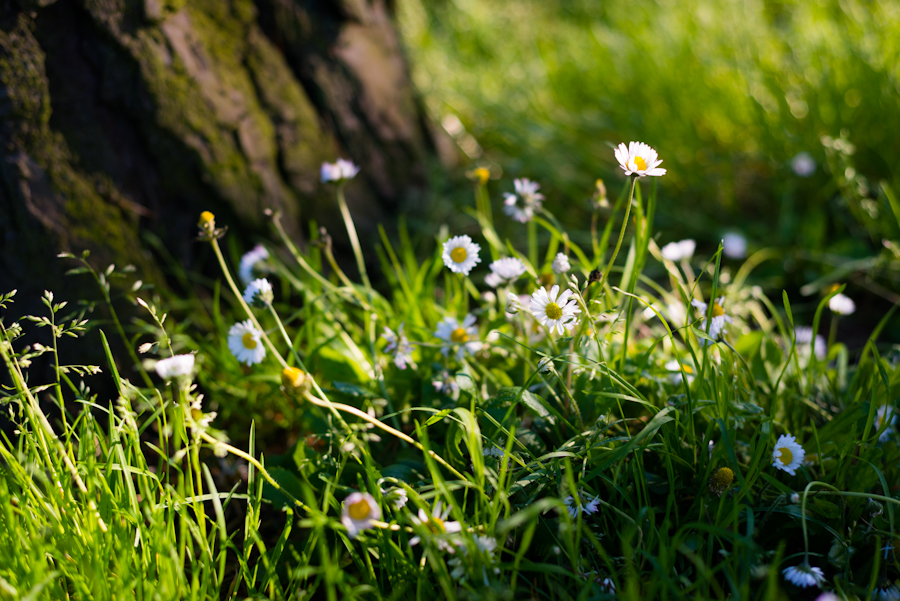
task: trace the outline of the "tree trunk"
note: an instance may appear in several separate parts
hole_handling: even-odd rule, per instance
[[[160,282],[160,270],[142,241],[142,231],[156,233],[174,257],[190,266],[199,246],[193,242],[199,212],[211,209],[219,222],[244,232],[263,229],[265,208],[281,210],[292,235],[302,233],[301,215],[335,225],[333,196],[319,182],[319,164],[344,155],[362,167],[361,180],[348,188],[348,200],[362,230],[421,195],[426,185],[426,162],[434,153],[433,138],[412,88],[388,1],[382,0],[58,0],[2,0],[0,10],[0,291],[17,287],[35,297],[44,288],[59,289],[63,265],[53,259],[57,251],[91,249],[99,266],[134,264],[143,278]]]

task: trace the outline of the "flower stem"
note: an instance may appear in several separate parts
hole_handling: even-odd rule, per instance
[[[634,175],[632,178],[629,196],[626,206],[626,210],[625,215],[617,242],[613,253],[608,264],[603,273],[599,281],[600,289],[602,291],[622,244],[629,220],[631,207],[633,200],[634,193],[638,176]]]
[[[347,206],[343,190],[344,186],[340,184],[337,188],[337,198],[341,213],[346,226],[352,247],[356,258],[357,266],[366,289],[371,299],[372,288],[367,273],[361,247],[351,215]]]

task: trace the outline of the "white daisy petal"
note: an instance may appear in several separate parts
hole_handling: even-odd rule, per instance
[[[355,492],[350,494],[344,501],[342,505],[342,515],[341,520],[343,525],[347,528],[350,538],[356,538],[360,532],[373,527],[372,520],[381,520],[381,510],[373,496],[367,493],[363,493]]]
[[[354,178],[359,173],[359,168],[351,161],[343,159],[339,159],[334,163],[323,163],[320,170],[320,175],[322,183],[333,182],[340,183]]]
[[[527,179],[523,178],[514,180],[515,193],[505,193],[504,198],[504,212],[518,221],[522,223],[529,221],[533,218],[534,214],[541,209],[544,196],[538,192],[540,184]]]
[[[261,278],[252,281],[246,288],[243,295],[243,300],[249,304],[262,307],[269,305],[274,299],[273,288],[267,279]]]
[[[514,281],[526,272],[526,268],[523,262],[517,258],[511,257],[496,260],[491,263],[490,267],[492,274],[496,278],[491,281],[499,281],[501,284]],[[487,283],[488,278],[484,279]]]
[[[849,315],[856,311],[856,307],[855,302],[844,294],[840,293],[833,296],[829,301],[829,307],[831,311],[840,315]]]
[[[615,157],[627,176],[634,174],[639,177],[648,176],[660,176],[666,174],[666,169],[658,167],[662,162],[653,148],[646,144],[632,141],[627,148],[622,143],[615,150]]]
[[[269,258],[269,254],[265,247],[258,245],[250,251],[244,254],[241,259],[238,270],[238,274],[243,283],[247,286],[253,279],[253,271],[257,264]]]
[[[555,329],[559,335],[563,335],[565,331],[571,331],[577,323],[576,314],[582,312],[575,301],[568,302],[573,291],[567,290],[560,294],[558,285],[554,285],[549,293],[542,287],[537,289],[532,295],[530,302],[530,309],[535,318],[551,332]]]
[[[561,252],[556,255],[556,256],[551,266],[552,270],[557,274],[566,273],[571,269],[571,265],[568,256]]]
[[[484,346],[479,337],[478,327],[475,325],[476,317],[468,313],[461,324],[455,317],[446,317],[439,323],[435,332],[435,336],[444,341],[442,352],[445,356],[455,349],[457,359],[461,359],[467,353],[476,353]]]

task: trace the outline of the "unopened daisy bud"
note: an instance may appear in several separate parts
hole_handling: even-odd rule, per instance
[[[734,473],[729,467],[722,467],[713,474],[710,480],[710,491],[720,496],[730,487],[734,479]]]
[[[790,501],[792,504],[796,504],[800,503],[800,494],[795,492],[790,495]]]
[[[221,228],[217,229],[215,226],[215,215],[209,211],[203,211],[200,216],[198,223],[198,227],[200,231],[198,238],[203,241],[210,241],[221,237],[225,232],[225,228]]]
[[[486,184],[490,178],[490,170],[485,167],[478,167],[473,170],[467,173],[468,177],[482,185]]]
[[[505,309],[506,313],[514,315],[522,308],[521,302],[519,301],[518,297],[514,295],[510,295],[507,300],[506,307]]]
[[[292,393],[299,393],[309,387],[309,377],[307,373],[295,367],[287,367],[282,370],[281,379],[285,391]]]
[[[558,274],[568,272],[571,268],[570,262],[568,256],[561,252],[556,255],[551,267],[553,271]]]
[[[553,364],[552,360],[548,357],[543,357],[538,363],[537,370],[538,368],[539,373],[546,375],[551,373],[553,369]]]

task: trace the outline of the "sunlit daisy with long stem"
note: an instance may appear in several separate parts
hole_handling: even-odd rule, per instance
[[[773,466],[784,471],[793,476],[802,463],[805,456],[805,451],[801,445],[797,442],[794,436],[788,434],[780,436],[775,445],[773,452]]]
[[[446,357],[454,348],[457,359],[461,360],[466,353],[476,353],[484,346],[480,340],[475,316],[467,314],[461,323],[455,317],[447,316],[438,324],[435,336],[444,341],[442,352]]]
[[[814,586],[819,587],[825,583],[824,573],[821,568],[811,566],[806,562],[796,566],[790,566],[782,571],[786,580],[799,587],[806,588]]]
[[[255,327],[252,320],[248,320],[235,324],[230,328],[227,341],[229,349],[239,362],[245,363],[249,366],[261,362],[266,354],[266,349],[261,340],[262,332]]]
[[[442,258],[445,265],[454,273],[460,273],[467,276],[473,267],[480,262],[479,251],[480,253],[480,245],[474,243],[468,235],[462,235],[453,237],[443,243],[443,247]]]
[[[344,501],[342,505],[342,513],[341,522],[347,528],[350,538],[355,538],[363,531],[373,527],[372,521],[381,519],[381,510],[373,496],[367,493],[353,492]]]
[[[544,195],[538,192],[540,185],[536,182],[523,178],[514,180],[515,193],[505,193],[504,208],[504,212],[520,223],[524,223],[531,220],[537,211],[541,210]]]
[[[580,309],[572,296],[573,292],[568,289],[560,293],[560,285],[554,285],[549,292],[543,287],[539,287],[532,295],[530,301],[530,310],[536,319],[551,332],[555,329],[559,335],[563,335],[565,331],[571,331],[577,322],[576,314],[581,313]]]
[[[660,176],[665,175],[666,169],[657,167],[663,162],[658,157],[657,152],[651,147],[645,143],[632,141],[627,147],[622,143],[615,149],[615,157],[624,171],[626,175],[635,175],[639,177],[648,176]]]

